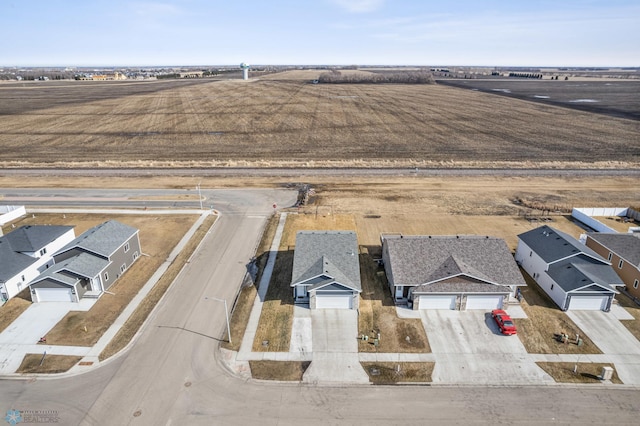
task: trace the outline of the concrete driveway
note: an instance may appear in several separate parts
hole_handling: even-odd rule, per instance
[[[69,311],[74,310],[85,311],[95,304],[95,300],[83,300],[79,303],[63,302],[34,303],[26,310],[0,334],[0,374],[7,374],[14,373],[20,365],[25,353],[39,353],[46,350],[50,354],[84,355],[90,349],[80,347],[76,348],[45,345],[38,345],[39,339],[47,334]]]
[[[614,314],[601,311],[567,311],[567,314],[574,322],[600,349],[614,365],[621,380],[626,384],[640,384],[640,343],[628,330]]]
[[[358,315],[356,310],[336,309],[315,309],[310,311],[311,316],[313,357],[311,364],[304,375],[303,380],[312,383],[369,383],[368,376],[361,366],[358,357]]]
[[[436,362],[432,378],[434,383],[485,384],[530,384],[553,383],[553,379],[537,366],[527,352],[517,336],[503,336],[488,312],[476,311],[423,310],[420,313]]]

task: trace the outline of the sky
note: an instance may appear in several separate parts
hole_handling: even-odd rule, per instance
[[[243,62],[258,65],[324,65],[535,66],[640,67],[640,0],[485,0],[153,0],[149,1],[97,0],[1,0],[0,5],[0,66],[109,66],[234,65]]]

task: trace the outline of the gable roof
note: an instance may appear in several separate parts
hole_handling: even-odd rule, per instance
[[[516,285],[525,286],[526,284],[504,240],[493,237],[469,236],[384,236],[383,243],[389,256],[389,265],[385,264],[385,268],[391,268],[394,285],[412,285],[416,286],[424,284],[435,283],[452,277],[461,275],[495,285]]]
[[[361,287],[357,240],[355,232],[349,231],[299,231],[296,236],[296,241],[293,265],[291,286],[303,283],[311,284],[309,290],[326,286],[334,282],[361,292]]]
[[[68,226],[30,225],[20,227],[5,235],[0,237],[0,280],[5,282],[19,274],[24,270],[37,261],[38,259],[25,254],[23,252],[36,252],[55,240],[73,228]]]
[[[602,233],[592,232],[587,234],[587,236],[597,242],[628,262],[640,268],[640,236],[632,234],[612,233]]]
[[[545,225],[518,235],[518,238],[524,242],[529,247],[548,264],[568,257],[575,256],[582,253],[595,259],[604,264],[610,264],[594,251],[582,244],[575,238],[565,233]]]
[[[108,258],[122,245],[138,232],[137,229],[114,220],[110,220],[94,227],[88,230],[72,241],[59,251],[59,253],[67,251],[74,248],[78,248],[90,252],[103,256]]]
[[[593,292],[594,290],[593,284],[599,285],[601,292],[608,293],[617,293],[612,286],[620,286],[624,284],[610,265],[602,263],[583,254],[551,264],[547,273],[565,292],[582,292],[586,291]]]
[[[111,262],[103,258],[87,253],[82,253],[72,257],[50,267],[45,272],[30,283],[30,285],[37,283],[44,280],[50,279],[70,285],[74,285],[78,278],[83,278],[90,279],[95,277],[103,271]]]

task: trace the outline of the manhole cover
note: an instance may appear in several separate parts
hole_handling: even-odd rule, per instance
[[[141,410],[137,410],[137,411],[133,413],[134,418],[135,417],[139,417],[142,413],[142,411]]]

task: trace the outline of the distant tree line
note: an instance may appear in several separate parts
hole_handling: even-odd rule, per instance
[[[417,71],[390,73],[342,73],[336,69],[322,74],[318,78],[318,83],[333,84],[383,84],[387,83],[404,84],[435,84],[432,73],[425,71]]]
[[[526,73],[518,73],[510,72],[508,77],[524,78],[541,79],[543,78],[542,74]]]

